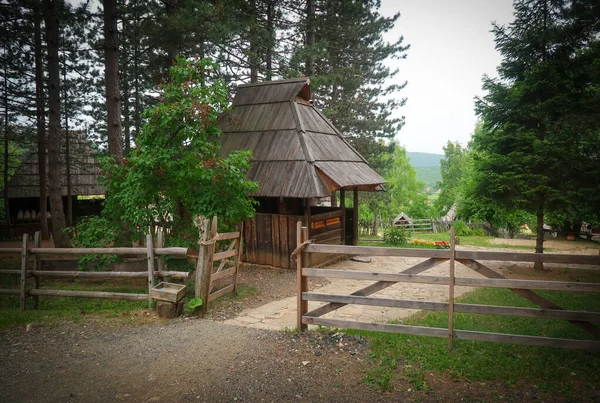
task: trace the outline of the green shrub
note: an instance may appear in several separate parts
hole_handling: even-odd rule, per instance
[[[389,245],[397,246],[404,245],[408,244],[409,238],[407,231],[405,229],[393,226],[384,231],[383,242]]]
[[[455,235],[460,236],[469,236],[473,235],[473,233],[471,229],[467,226],[467,224],[461,221],[456,221],[455,223],[454,221],[452,225],[455,229]]]
[[[481,228],[476,228],[478,229],[472,229],[472,235],[474,236],[478,236],[482,237],[486,236],[486,234],[485,230]]]

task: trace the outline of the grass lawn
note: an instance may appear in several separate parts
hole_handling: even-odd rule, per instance
[[[464,236],[460,238],[460,245],[465,246],[474,246],[490,248],[516,249],[519,250],[528,250],[533,252],[536,248],[533,246],[515,245],[500,243],[492,243],[491,241],[497,238],[484,236]],[[443,233],[416,233],[411,235],[411,241],[418,239],[418,240],[431,241],[450,241],[450,235],[448,231]],[[363,246],[377,246],[396,247],[382,242],[380,237],[372,236],[365,236],[361,235],[359,244]],[[422,246],[406,244],[398,247],[403,248],[419,248]],[[552,249],[545,248],[548,253]]]
[[[19,311],[19,296],[0,296],[0,328],[24,325],[34,322],[38,325],[51,325],[60,320],[71,320],[76,322],[89,315],[95,315],[107,318],[120,318],[129,323],[133,322],[148,309],[148,301],[130,301],[89,298],[55,297],[39,297],[39,305],[37,310],[33,310],[32,304],[33,300],[32,296],[27,298],[27,310],[23,312]],[[129,293],[148,293],[144,280],[119,279],[119,282],[107,280],[102,282],[87,280],[64,281],[43,279],[41,288],[89,291],[105,291]],[[19,280],[18,276],[6,275],[0,275],[0,288],[18,288]]]
[[[372,363],[365,380],[368,384],[383,390],[393,389],[395,379],[408,380],[417,391],[428,389],[425,374],[434,373],[448,376],[457,381],[477,382],[498,381],[508,386],[517,383],[528,384],[547,392],[570,393],[574,387],[597,388],[600,370],[600,353],[554,348],[535,347],[499,343],[456,340],[452,352],[447,349],[447,340],[431,337],[348,330],[352,334],[360,333],[369,339]],[[455,329],[578,339],[594,339],[591,335],[565,321],[483,315],[459,314],[455,315]],[[480,289],[456,299],[457,302],[479,304],[532,307],[536,306],[507,289]],[[569,309],[600,312],[600,295],[589,293],[576,294],[565,292],[539,292],[545,297]],[[420,326],[447,328],[448,312],[423,312],[398,323]]]

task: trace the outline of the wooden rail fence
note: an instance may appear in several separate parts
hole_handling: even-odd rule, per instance
[[[546,290],[600,293],[600,283],[593,283],[507,279],[480,261],[504,261],[558,263],[600,266],[600,256],[472,251],[456,251],[454,241],[454,229],[451,233],[451,246],[449,250],[409,249],[337,245],[307,244],[297,258],[297,299],[298,307],[297,326],[299,331],[306,329],[308,325],[316,325],[448,338],[449,349],[456,339],[499,342],[539,346],[600,350],[600,340],[579,340],[460,330],[454,330],[454,312],[480,314],[565,320],[593,335],[595,339],[600,339],[600,328],[595,323],[600,323],[600,313],[567,310],[555,303],[537,294],[532,290]],[[324,315],[349,304],[353,304],[449,312],[448,328],[434,328],[393,324],[385,324],[323,318]],[[425,258],[426,260],[398,273],[384,273],[303,267],[310,253],[321,253],[376,256],[395,256]],[[454,303],[454,286],[507,288],[541,307],[542,309]],[[371,297],[374,293],[400,282],[447,285],[449,292],[448,302],[419,301]],[[375,281],[369,285],[348,295],[329,294],[309,292],[306,279],[311,276]],[[487,278],[455,278],[454,271],[456,262],[462,264]],[[451,264],[448,276],[425,276],[420,273],[447,261]],[[306,228],[297,223],[298,245],[308,239]],[[308,301],[318,301],[328,303],[308,312]]]
[[[164,256],[170,255],[181,256],[186,256],[187,248],[177,247],[163,248],[163,238],[162,233],[158,232],[156,248],[153,244],[152,234],[147,235],[145,247],[82,248],[40,248],[41,239],[40,232],[35,232],[33,247],[29,244],[29,234],[23,234],[22,248],[0,248],[0,254],[21,254],[21,265],[20,270],[0,270],[0,275],[20,275],[20,285],[18,289],[0,289],[0,295],[15,295],[20,297],[20,310],[26,310],[26,298],[32,295],[34,309],[38,309],[38,296],[53,296],[116,299],[136,301],[141,300],[148,300],[150,307],[151,303],[150,290],[155,284],[155,278],[175,277],[186,279],[190,276],[188,272],[164,271]],[[42,260],[49,256],[59,256],[63,259],[75,259],[79,256],[89,254],[108,254],[140,256],[146,256],[148,269],[146,272],[112,271],[88,272],[80,271],[49,271],[41,270]],[[148,294],[64,290],[40,289],[40,282],[42,277],[65,277],[89,279],[106,278],[147,278],[148,288]],[[33,279],[33,286],[28,286],[28,279]],[[158,261],[158,270],[155,269],[155,261]]]

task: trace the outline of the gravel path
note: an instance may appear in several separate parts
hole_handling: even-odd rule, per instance
[[[0,333],[0,362],[0,375],[4,381],[0,385],[1,402],[142,402],[159,401],[163,402],[288,401],[384,401],[382,395],[372,390],[361,381],[367,360],[365,339],[338,334],[330,335],[308,334],[301,337],[288,334],[243,328],[206,320],[177,320],[168,325],[113,328],[87,320],[85,325],[65,324],[52,328],[15,329]]]

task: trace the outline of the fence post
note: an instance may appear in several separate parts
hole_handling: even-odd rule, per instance
[[[160,228],[157,233],[157,237],[156,248],[164,248],[164,239],[163,230],[164,229]],[[158,271],[161,272],[165,271],[165,264],[164,259],[165,259],[164,255],[160,255],[157,257],[157,261]]]
[[[41,270],[41,254],[34,254],[34,270],[37,271]],[[36,231],[34,235],[34,248],[41,248],[41,231]],[[34,284],[33,289],[39,289],[40,283],[40,276],[34,276]],[[39,296],[35,295],[33,298],[33,305],[34,309],[38,309],[39,301]]]
[[[307,278],[301,274],[303,265],[306,261],[306,253],[301,252],[296,255],[297,277],[297,331],[300,332],[303,330],[307,329],[307,325],[302,322],[302,317],[308,310],[308,301],[303,300],[302,293],[308,291]],[[297,246],[301,245],[308,237],[308,227],[302,227],[301,221],[297,221]]]
[[[216,216],[214,216],[211,223],[211,228],[209,234],[209,239],[207,247],[207,252],[204,256],[204,262],[203,264],[205,269],[203,286],[206,299],[203,299],[202,312],[204,315],[207,312],[212,280],[213,262],[214,255],[216,247],[216,240],[212,240],[217,236],[218,221]]]
[[[449,274],[449,289],[448,312],[448,348],[453,349],[454,331],[453,321],[454,311],[454,298],[455,276],[455,228],[451,226],[450,237],[450,256],[449,263],[450,267]]]
[[[28,234],[24,234],[22,243],[21,264],[20,290],[20,310],[23,311],[26,309],[26,283],[27,269],[28,249],[27,251],[28,243]]]
[[[154,255],[153,242],[153,238],[152,234],[146,234],[147,253],[148,273],[148,306],[150,310],[152,307],[152,303],[151,290],[154,285]]]
[[[235,269],[233,277],[233,295],[237,295],[238,274],[242,251],[242,242],[243,236],[244,224],[242,221],[237,227],[239,234],[237,241],[237,252],[234,263],[235,265]]]

